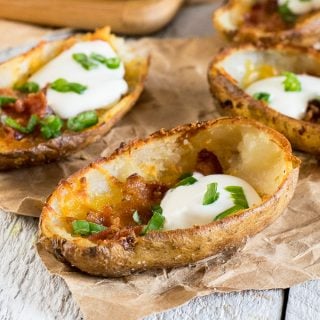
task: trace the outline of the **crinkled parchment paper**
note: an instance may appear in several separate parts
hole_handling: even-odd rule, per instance
[[[102,319],[133,320],[154,312],[161,311],[184,303],[194,297],[216,291],[228,292],[237,290],[283,288],[320,276],[320,199],[318,195],[320,191],[320,172],[317,161],[313,157],[303,156],[305,161],[302,167],[299,183],[294,197],[285,213],[274,223],[254,238],[248,239],[241,250],[227,252],[221,255],[188,267],[165,271],[149,272],[118,279],[106,279],[88,276],[57,261],[50,255],[40,249],[39,253],[49,271],[64,278],[87,319]],[[107,155],[122,142],[146,135],[162,127],[169,128],[179,124],[197,120],[211,119],[218,116],[209,93],[206,77],[208,62],[222,44],[220,39],[206,39],[172,40],[156,40],[146,39],[136,42],[135,45],[150,50],[152,54],[152,63],[145,91],[136,107],[119,123],[110,132],[103,140],[82,151],[65,161],[36,168],[20,170],[0,174],[0,204],[15,213],[37,215],[46,196],[51,192],[58,181],[101,155]]]

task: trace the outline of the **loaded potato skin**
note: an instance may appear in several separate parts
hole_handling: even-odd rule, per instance
[[[216,10],[213,15],[213,24],[217,30],[233,41],[242,43],[248,42],[267,45],[275,44],[279,43],[297,45],[295,46],[309,47],[318,43],[320,34],[319,28],[317,27],[320,17],[320,13],[319,8],[306,12],[304,11],[299,14],[292,12],[291,7],[279,0],[230,0],[227,4]],[[309,5],[308,0],[302,5]]]
[[[14,100],[2,106],[2,115],[0,129],[0,170],[12,169],[45,163],[61,159],[98,140],[109,131],[111,127],[131,109],[139,97],[143,89],[149,66],[149,57],[139,55],[132,51],[123,43],[122,39],[116,37],[110,33],[110,28],[105,27],[91,34],[77,35],[67,39],[49,42],[43,42],[29,52],[0,64],[0,104],[5,102],[8,95]],[[47,104],[47,92],[50,85],[35,93],[25,86],[34,83],[27,80],[35,74],[60,55],[64,53],[77,44],[103,42],[108,44],[120,58],[124,66],[124,79],[128,86],[128,91],[114,104],[84,113],[85,117],[94,115],[94,121],[85,119],[88,123],[79,127],[79,123],[72,122],[67,119],[59,119]],[[37,120],[32,130],[28,130],[28,120],[31,114]],[[57,129],[53,133],[48,130],[48,119],[57,121],[52,124]],[[80,68],[85,65],[78,59]],[[95,61],[95,66],[100,62]],[[71,119],[80,120],[76,117]],[[11,118],[9,122],[6,118]],[[72,62],[76,64],[77,60]]]
[[[303,48],[279,44],[274,46],[258,46],[247,44],[221,50],[219,54],[214,57],[208,68],[208,80],[212,96],[216,101],[222,115],[239,116],[254,119],[277,130],[286,136],[295,148],[299,150],[314,154],[320,154],[320,126],[317,120],[316,114],[308,112],[302,119],[295,119],[279,112],[273,108],[265,101],[257,99],[247,93],[246,88],[252,83],[258,80],[289,72],[293,74],[304,74],[319,77],[320,73],[320,53],[311,48]],[[236,64],[244,66],[237,71],[235,68]],[[268,91],[267,87],[263,91]]]
[[[298,175],[299,160],[292,155],[290,145],[284,137],[273,130],[250,120],[238,118],[231,119],[227,118],[182,126],[168,131],[162,130],[143,140],[138,140],[115,151],[110,157],[100,160],[81,170],[62,182],[48,199],[41,216],[39,241],[42,246],[61,260],[66,261],[83,271],[95,275],[110,277],[118,277],[145,270],[183,266],[217,254],[232,247],[237,247],[248,237],[253,236],[275,220],[286,207],[293,193]],[[238,212],[223,219],[202,225],[194,225],[190,228],[170,230],[152,230],[146,233],[141,232],[146,222],[142,220],[142,225],[137,224],[133,213],[132,218],[124,218],[126,210],[122,207],[125,199],[133,194],[127,190],[128,179],[136,184],[142,181],[147,186],[164,186],[158,189],[161,197],[166,188],[175,186],[181,175],[194,170],[204,156],[199,154],[204,148],[207,157],[209,152],[215,155],[224,173],[231,174],[247,180],[255,188],[262,198],[262,204]],[[111,221],[105,223],[104,230],[91,236],[80,236],[73,233],[70,221],[79,220],[92,221],[92,212],[107,212],[112,208]],[[210,172],[220,169],[215,162],[215,166],[210,166]],[[261,147],[268,156],[261,159]],[[114,232],[111,237],[105,237],[110,231]]]

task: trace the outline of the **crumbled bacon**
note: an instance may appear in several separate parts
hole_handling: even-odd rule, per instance
[[[278,12],[278,4],[277,0],[270,0],[266,1],[262,1],[255,3],[252,7],[250,11],[245,17],[245,25],[258,27],[263,29],[266,31],[271,31],[282,30],[288,28],[288,26],[281,17]]]
[[[318,100],[310,100],[308,104],[306,113],[303,119],[305,121],[307,121],[315,123],[320,123],[320,101]]]
[[[223,170],[221,165],[218,159],[215,154],[210,151],[206,149],[202,149],[198,154],[198,156],[195,171],[202,173],[203,175],[218,174],[223,173]]]
[[[101,212],[89,212],[87,216],[88,221],[103,225],[107,227],[107,229],[95,234],[91,235],[87,238],[93,241],[114,240],[119,242],[126,251],[133,247],[136,239],[141,233],[143,226],[147,224],[152,215],[152,206],[160,203],[165,193],[170,188],[164,184],[146,182],[143,178],[135,173],[127,178],[121,187],[123,197],[121,202],[115,207],[106,206]],[[207,149],[203,149],[198,154],[197,162],[194,171],[197,171],[205,175],[223,173],[223,170],[219,161],[215,154]],[[133,220],[133,214],[136,210],[138,212],[142,225],[138,225]]]
[[[47,102],[46,97],[43,91],[41,91],[37,93],[32,93],[27,95],[23,97],[18,98],[16,102],[6,105],[4,109],[6,112],[10,114],[15,113],[20,114],[18,115],[23,114],[27,117],[34,114],[35,115],[39,115],[37,116],[42,117],[46,114],[47,110]]]

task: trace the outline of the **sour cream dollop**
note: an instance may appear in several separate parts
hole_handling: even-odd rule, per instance
[[[291,10],[291,12],[297,15],[305,14],[313,10],[315,10],[320,9],[320,0],[310,0],[306,1],[298,0],[278,0],[278,6],[287,4],[289,9]]]
[[[194,173],[193,176],[198,181],[191,185],[181,186],[168,190],[160,204],[162,208],[165,219],[164,229],[169,230],[187,228],[197,225],[202,225],[207,224],[213,221],[215,217],[224,211],[234,206],[234,201],[231,196],[231,193],[224,189],[229,186],[238,186],[242,187],[248,203],[249,207],[260,204],[261,202],[261,198],[251,185],[242,179],[234,176],[222,174],[216,174],[204,176],[199,173]],[[217,183],[217,192],[219,192],[219,196],[216,201],[208,205],[203,205],[203,199],[208,185],[215,182]]]
[[[117,56],[115,52],[107,42],[101,40],[87,41],[77,43],[67,50],[63,52],[52,60],[30,77],[28,81],[36,82],[42,88],[60,78],[67,80],[69,82],[75,82],[88,87],[81,95],[73,92],[61,92],[48,88],[46,95],[48,104],[55,113],[62,118],[66,119],[77,115],[82,112],[97,109],[111,105],[119,100],[123,94],[127,92],[128,86],[124,78],[125,70],[122,62],[118,68],[111,69],[100,63],[97,63],[97,67],[93,69],[87,70],[79,63],[73,59],[72,55],[76,53],[83,53],[89,56],[93,53],[97,53],[107,58],[112,58]]]
[[[304,116],[307,109],[308,103],[311,100],[318,99],[320,95],[320,78],[308,75],[295,75],[301,84],[301,91],[285,91],[283,83],[286,77],[280,76],[272,77],[257,81],[248,86],[245,91],[250,95],[254,95],[255,93],[264,92],[270,94],[270,98],[268,103],[270,107],[287,116],[297,119],[302,119]]]

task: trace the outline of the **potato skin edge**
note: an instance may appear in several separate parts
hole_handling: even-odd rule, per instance
[[[239,247],[247,238],[256,234],[275,221],[287,206],[294,193],[299,171],[299,160],[292,155],[290,145],[286,139],[277,132],[254,122],[256,126],[269,133],[282,147],[287,157],[288,161],[292,161],[293,167],[275,193],[260,206],[243,211],[233,216],[206,225],[196,226],[192,228],[158,232],[151,232],[142,237],[137,237],[134,246],[126,248],[118,241],[111,241],[98,245],[92,243],[92,247],[83,246],[75,241],[70,241],[48,231],[45,227],[45,220],[49,218],[47,208],[43,210],[40,220],[40,233],[39,242],[43,247],[62,261],[66,261],[84,272],[95,275],[109,277],[119,277],[146,270],[184,266],[208,257],[225,252],[234,247]],[[181,126],[169,131],[161,130],[144,140],[137,140],[126,146],[122,146],[106,159],[96,160],[95,165],[101,162],[109,161],[118,156],[140,146],[171,135],[177,132],[193,132],[222,122],[227,125],[233,123],[249,123],[254,121],[238,118],[223,118],[218,120]],[[81,170],[75,174],[76,177],[81,176],[89,167]]]

